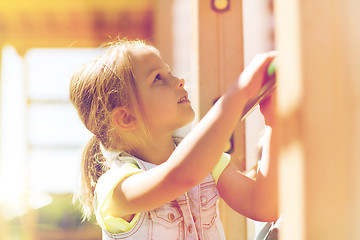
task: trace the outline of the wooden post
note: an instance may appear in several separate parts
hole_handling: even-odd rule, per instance
[[[360,49],[358,45],[360,41],[359,14],[360,4],[359,0],[336,0],[332,1],[318,0],[275,0],[276,29],[276,45],[280,53],[278,75],[278,97],[277,102],[281,128],[277,141],[280,146],[280,209],[284,218],[284,222],[281,233],[281,239],[359,239],[360,197],[360,178],[358,172],[360,168],[359,154],[360,138],[360,80]]]
[[[195,111],[198,113],[197,120],[201,119],[212,106],[215,99],[222,95],[235,79],[237,79],[243,69],[243,48],[242,25],[242,1],[224,1],[230,3],[228,10],[222,11],[217,11],[213,8],[210,0],[199,0],[193,2],[194,6],[194,24],[193,55],[197,68],[194,79],[198,80],[196,85],[197,99],[193,100]],[[246,239],[246,219],[232,210],[222,201],[220,203],[220,216],[222,220],[226,236],[228,240],[235,239],[237,240]],[[232,154],[232,160],[244,170],[244,158],[245,146],[244,127],[243,123],[240,123],[234,133],[234,151]]]
[[[172,24],[173,20],[172,15],[173,0],[156,0],[156,2],[154,5],[155,10],[154,19],[154,44],[160,52],[163,59],[169,64],[171,68],[173,67],[172,46],[173,39],[172,28]]]

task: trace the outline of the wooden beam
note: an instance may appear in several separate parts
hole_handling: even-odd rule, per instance
[[[198,120],[203,117],[212,106],[215,100],[222,95],[235,79],[237,79],[243,69],[243,48],[242,25],[242,1],[228,1],[231,5],[224,11],[215,11],[210,1],[199,0],[194,2],[195,14],[196,18],[194,22],[197,23],[193,31],[195,33],[194,44],[194,56],[196,60],[198,68],[196,72],[198,81],[196,86],[197,98],[194,102],[195,109],[198,114]],[[220,201],[220,214],[227,239],[246,239],[246,219],[231,209],[222,201]],[[231,156],[232,160],[245,171],[244,160],[245,144],[244,127],[243,123],[239,123],[239,125],[234,132],[234,151]]]
[[[280,118],[281,134],[277,140],[280,146],[280,202],[284,223],[281,234],[281,239],[357,239],[359,232],[357,225],[360,214],[360,180],[358,172],[360,165],[359,159],[360,133],[359,123],[360,117],[360,94],[359,71],[360,54],[358,44],[360,40],[359,16],[360,2],[356,0],[336,0],[331,2],[323,0],[306,0],[298,1],[276,0],[275,4],[277,49],[280,51],[278,77],[278,113]]]
[[[155,9],[154,19],[154,23],[153,38],[154,44],[159,50],[163,59],[169,64],[171,69],[173,68],[174,64],[172,55],[173,55],[172,51],[173,39],[173,31],[176,31],[172,28],[173,26],[173,5],[174,0],[156,0]]]

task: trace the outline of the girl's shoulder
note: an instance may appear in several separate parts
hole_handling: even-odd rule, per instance
[[[95,189],[94,206],[95,214],[98,224],[104,229],[111,230],[107,227],[110,225],[105,224],[110,216],[108,216],[106,210],[109,205],[116,186],[122,181],[129,176],[145,171],[141,169],[135,158],[130,156],[122,157],[120,155],[112,162],[110,169],[101,176],[100,177],[96,185]]]
[[[111,188],[124,178],[132,174],[137,173],[143,171],[143,170],[139,165],[135,158],[131,157],[121,157],[119,156],[113,161],[108,171],[107,171],[101,176],[100,177],[96,186],[96,192],[97,190],[105,188],[106,190],[109,186],[113,186],[109,188]]]

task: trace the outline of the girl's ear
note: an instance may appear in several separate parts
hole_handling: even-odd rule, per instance
[[[136,119],[130,111],[126,108],[122,107],[118,107],[113,110],[112,116],[113,120],[117,127],[118,127],[123,130],[133,130],[137,128],[137,123]]]

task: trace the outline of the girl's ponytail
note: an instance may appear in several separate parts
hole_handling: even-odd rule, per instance
[[[94,135],[88,142],[85,148],[82,156],[81,167],[81,182],[79,188],[75,193],[74,198],[75,202],[77,200],[81,203],[84,216],[84,220],[89,219],[94,210],[93,202],[94,198],[94,192],[97,182],[99,178],[106,170],[106,160],[101,152],[100,147],[100,140]]]
[[[111,163],[111,159],[106,160],[101,151],[100,146],[103,146],[105,150],[116,152],[124,151],[132,154],[133,148],[118,129],[114,125],[111,113],[116,107],[125,107],[134,111],[136,119],[139,124],[139,141],[144,141],[150,138],[145,124],[141,109],[142,104],[135,78],[131,64],[131,54],[132,50],[146,45],[141,41],[125,41],[114,42],[98,57],[94,59],[80,69],[73,76],[70,83],[69,94],[70,99],[77,111],[81,120],[87,129],[94,134],[87,144],[83,153],[81,165],[81,183],[74,196],[74,200],[78,200],[81,204],[84,215],[84,219],[88,219],[94,211],[94,191],[99,178],[108,168]]]

